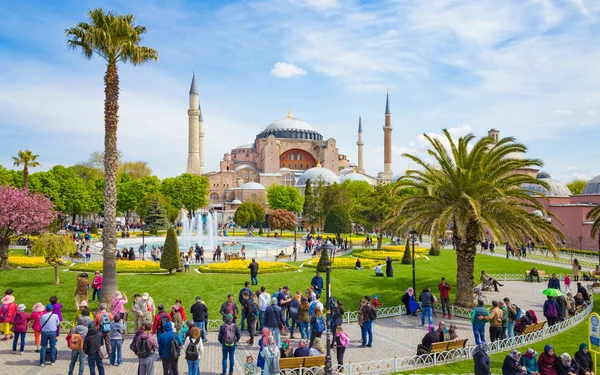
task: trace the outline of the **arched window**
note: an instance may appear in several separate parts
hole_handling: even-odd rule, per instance
[[[210,202],[214,204],[219,202],[219,194],[215,192],[214,192],[210,194]]]
[[[282,181],[282,185],[285,186],[295,186],[295,178],[293,174],[291,173],[287,173],[283,175]]]

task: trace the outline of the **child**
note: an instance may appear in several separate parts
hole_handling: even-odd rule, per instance
[[[4,335],[2,340],[4,341],[15,338],[12,332],[12,326],[11,322],[13,318],[17,312],[17,306],[14,302],[15,298],[12,294],[7,294],[1,300],[2,304],[0,308],[0,322],[2,327],[2,331]]]
[[[257,369],[257,367],[254,362],[253,356],[247,356],[245,365],[244,366],[245,375],[254,375]]]
[[[569,274],[567,274],[566,276],[565,274],[564,280],[565,290],[566,292],[570,292],[571,290],[570,286],[571,284],[571,279]]]
[[[62,304],[58,302],[58,297],[55,296],[51,296],[49,300],[50,304],[52,304],[53,308],[53,314],[57,315],[59,322],[63,322],[62,309],[63,305]],[[60,327],[61,326],[57,327],[57,334],[56,336],[58,337],[60,333]]]
[[[350,341],[347,333],[342,331],[342,326],[337,325],[335,331],[335,340],[338,368],[338,372],[343,372],[343,360],[346,348],[348,347]]]
[[[32,328],[34,332],[34,336],[35,340],[36,348],[35,352],[38,353],[40,352],[41,333],[41,327],[40,320],[41,316],[45,313],[45,307],[39,302],[32,307],[32,312],[28,319],[32,324]]]
[[[379,303],[378,299],[378,295],[373,295],[373,297],[372,304],[374,308],[378,308],[379,306],[383,306],[383,303]]]
[[[189,259],[187,256],[186,259],[184,263],[184,268],[185,272],[190,272],[190,264]]]

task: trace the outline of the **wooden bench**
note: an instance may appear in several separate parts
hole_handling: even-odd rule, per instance
[[[83,260],[85,256],[77,254],[74,254],[70,256],[70,259],[75,260]]]
[[[298,357],[290,358],[280,358],[280,370],[289,369],[303,368],[320,367],[324,367],[325,363],[325,355],[321,356]]]
[[[363,243],[363,248],[370,249],[368,248],[373,248],[374,244],[374,242],[368,243],[364,242],[366,243]]]
[[[287,254],[281,255],[282,254],[275,256],[275,261],[284,260],[291,260],[291,255],[285,255]]]
[[[240,260],[245,260],[245,257],[240,256],[239,253],[235,253],[231,254],[224,254],[224,259],[227,263],[227,261]]]
[[[584,305],[580,305],[574,310],[573,314],[569,314],[572,316],[575,316],[576,315],[582,311],[584,307]]]
[[[465,348],[467,343],[468,339],[460,339],[460,340],[448,342],[447,350],[460,349]]]
[[[540,278],[540,280],[544,279],[546,276],[546,272],[542,270],[538,270],[538,274]],[[531,270],[526,270],[525,273],[525,277],[526,281],[529,281],[530,279],[530,274]]]
[[[531,333],[536,332],[543,329],[546,323],[546,321],[545,321],[535,324],[526,325],[521,335],[523,335]]]

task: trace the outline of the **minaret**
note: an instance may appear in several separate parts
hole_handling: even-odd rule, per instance
[[[499,142],[500,131],[494,128],[493,128],[489,130],[488,133],[489,138],[491,138],[494,144]]]
[[[358,134],[358,139],[357,143],[358,149],[358,172],[363,173],[365,172],[364,168],[363,155],[363,148],[364,144],[363,139],[363,134],[361,118],[359,115]]]
[[[200,139],[199,130],[199,102],[198,93],[195,80],[195,73],[193,76],[189,93],[189,102],[188,117],[189,127],[188,142],[189,140],[188,149],[188,159],[186,173],[198,175],[201,174],[200,165],[200,152],[199,143]]]
[[[392,135],[391,114],[389,104],[389,89],[386,95],[385,122],[383,129],[384,133],[384,171],[379,173],[378,176],[381,179],[387,181],[391,181],[393,177],[392,162]]]
[[[199,162],[200,174],[204,174],[204,141],[203,120],[203,116],[200,104],[198,104],[199,120],[199,154]]]

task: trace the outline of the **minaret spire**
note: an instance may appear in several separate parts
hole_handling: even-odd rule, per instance
[[[361,117],[359,115],[358,136],[357,144],[358,148],[358,171],[362,173],[366,172],[365,171],[364,169],[363,148],[364,144],[363,139],[363,134]]]
[[[385,123],[383,128],[384,134],[384,171],[379,173],[378,176],[381,179],[385,181],[391,181],[393,177],[392,162],[392,136],[391,113],[389,103],[389,88],[386,93]]]
[[[193,72],[193,76],[189,92],[189,95],[194,95],[192,94],[198,95],[198,93],[196,85],[195,76],[195,72]]]
[[[203,114],[201,109],[200,102],[199,102],[198,106],[199,118],[199,122],[198,126],[199,132],[199,170],[200,174],[204,174],[204,142],[203,119]]]
[[[188,158],[186,172],[187,173],[198,175],[202,174],[200,160],[200,139],[204,134],[200,135],[200,113],[199,109],[200,107],[197,89],[195,79],[195,74],[193,73],[189,94],[188,121]]]
[[[389,88],[386,92],[386,102],[385,115],[391,115],[390,107],[389,106]]]

